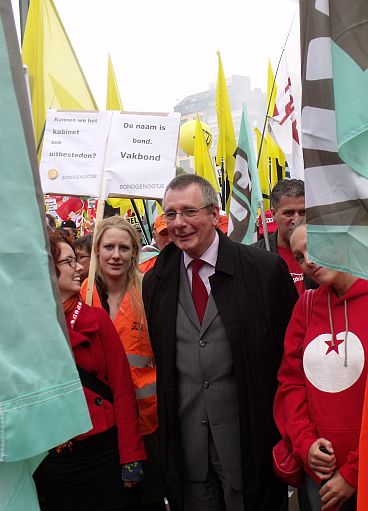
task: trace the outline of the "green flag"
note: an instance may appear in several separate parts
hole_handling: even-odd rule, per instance
[[[368,116],[368,103],[366,99],[368,88],[368,0],[346,0],[315,2],[300,0],[302,68],[302,137],[305,168],[306,206],[308,237],[308,251],[312,259],[320,265],[368,278]]]
[[[0,510],[26,510],[31,511],[39,509],[31,474],[49,449],[91,428],[91,423],[83,392],[66,334],[63,312],[55,293],[56,279],[48,246],[44,222],[43,199],[39,180],[30,109],[10,0],[0,2],[0,156],[2,185],[0,189],[1,198],[0,221],[1,228],[0,265]],[[50,275],[55,279],[52,286]]]
[[[245,244],[250,244],[255,241],[256,223],[259,204],[262,200],[262,196],[253,145],[246,104],[243,104],[243,109],[240,128],[238,146],[236,154],[234,178],[230,203],[230,211],[228,229],[228,236],[233,240]]]

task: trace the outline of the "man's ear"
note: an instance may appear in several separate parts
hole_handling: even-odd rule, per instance
[[[212,212],[214,219],[214,225],[217,225],[219,221],[220,211],[220,210],[219,206],[213,206],[213,212]]]
[[[271,208],[271,211],[273,219],[275,219],[275,214],[276,212],[274,208]]]

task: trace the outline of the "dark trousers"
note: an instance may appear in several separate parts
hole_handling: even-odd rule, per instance
[[[142,485],[142,503],[139,511],[165,511],[164,500],[164,493],[160,467],[158,429],[151,434],[143,436],[143,438],[147,454],[147,459],[143,463],[145,479]]]
[[[300,511],[321,511],[321,507],[322,507],[320,495],[319,496],[320,487],[313,479],[306,475],[305,484],[298,491],[299,503]],[[342,511],[356,511],[356,497],[354,494],[351,498],[346,501],[340,509]]]
[[[243,493],[232,488],[222,468],[217,451],[211,436],[209,442],[209,455],[208,472],[206,480],[202,482],[188,481],[184,481],[183,488],[184,511],[244,511]]]

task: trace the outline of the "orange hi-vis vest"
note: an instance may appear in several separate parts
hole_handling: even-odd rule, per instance
[[[145,273],[149,271],[154,266],[157,259],[158,255],[155,255],[155,256],[139,264],[139,268],[140,272],[144,274]]]
[[[154,432],[158,428],[157,409],[156,382],[156,370],[154,362],[154,357],[145,321],[139,321],[133,309],[130,294],[127,292],[122,301],[116,316],[113,322],[125,350],[129,362],[139,410],[139,422],[140,430],[142,435],[147,435]],[[95,307],[103,308],[95,284],[94,286],[92,304]],[[88,279],[83,282],[81,293],[82,298],[85,299],[87,291]]]

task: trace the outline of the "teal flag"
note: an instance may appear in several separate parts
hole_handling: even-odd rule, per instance
[[[66,335],[66,328],[57,292],[57,285],[51,257],[49,253],[44,221],[43,200],[39,179],[30,108],[10,0],[1,0],[0,5],[0,153],[1,185],[0,230],[1,234],[0,253],[0,484],[0,509],[4,511],[32,511],[39,508],[31,475],[49,449],[91,428],[87,405]]]
[[[368,80],[368,0],[327,0],[320,2],[309,0],[300,0],[302,71],[302,138],[305,168],[306,206],[308,241],[308,251],[312,260],[321,265],[340,271],[346,271],[363,278],[368,278],[368,106],[367,98]]]
[[[256,228],[257,212],[259,204],[262,200],[262,196],[256,162],[248,116],[247,107],[243,103],[243,107],[235,165],[234,176],[230,205],[230,210],[228,228],[228,236],[233,240],[245,244],[250,244],[256,241]]]

